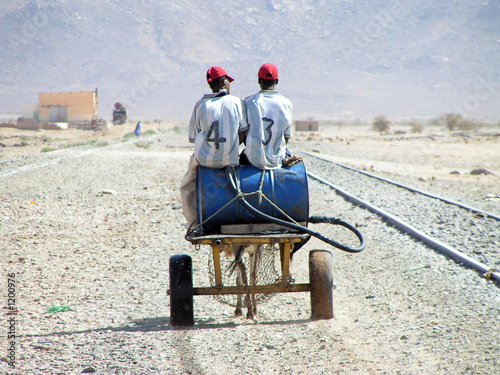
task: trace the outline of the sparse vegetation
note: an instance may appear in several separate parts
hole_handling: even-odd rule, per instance
[[[122,137],[126,140],[130,138],[135,137],[135,133],[133,132],[128,132]],[[156,134],[156,130],[152,129],[150,129],[142,133],[142,135],[151,135]]]
[[[147,149],[148,149],[155,143],[151,142],[149,142],[139,141],[135,143],[136,147]]]
[[[372,129],[379,132],[381,134],[387,133],[390,129],[390,124],[392,123],[386,118],[387,117],[382,115],[375,117],[375,118],[373,122]]]
[[[81,141],[78,142],[70,144],[61,145],[58,147],[62,149],[66,148],[79,147],[84,146],[89,144],[89,142]]]
[[[410,121],[409,124],[408,124],[411,130],[411,133],[422,133],[424,129],[424,125],[422,123],[415,121]]]
[[[472,119],[463,119],[459,124],[459,130],[463,130],[467,131],[472,130],[476,130],[482,127],[483,125],[484,124],[480,121]]]
[[[462,116],[458,114],[452,113],[447,113],[443,115],[440,118],[445,125],[448,130],[453,131],[457,129],[458,125],[462,118]]]
[[[135,136],[134,132],[128,132],[130,133],[126,133],[123,137],[124,139],[128,139]]]
[[[77,147],[80,147],[89,145],[93,145],[97,147],[104,147],[110,144],[106,141],[101,141],[100,143],[98,139],[91,139],[93,140],[85,141],[81,141],[74,143],[65,144],[61,144],[57,147],[52,147],[46,146],[42,148],[41,152],[44,153],[59,150]]]
[[[453,131],[458,130],[466,131],[479,129],[483,124],[477,120],[465,118],[461,115],[456,113],[447,113],[443,115],[438,119],[443,123],[449,131]]]
[[[80,147],[89,145],[93,145],[97,144],[98,140],[96,139],[91,139],[93,140],[85,141],[80,141],[75,143],[71,143],[59,145],[59,149],[64,149],[76,147]]]

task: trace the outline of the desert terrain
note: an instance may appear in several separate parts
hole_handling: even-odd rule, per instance
[[[346,254],[313,239],[293,258],[292,273],[297,282],[307,282],[307,259],[310,249],[331,249],[334,262],[334,320],[311,321],[308,293],[280,294],[259,306],[259,316],[253,320],[233,316],[234,309],[207,296],[195,297],[195,327],[175,329],[169,325],[168,260],[170,255],[184,253],[192,256],[195,286],[206,286],[210,251],[203,247],[198,249],[186,241],[178,189],[192,151],[185,126],[165,124],[143,124],[143,136],[133,137],[134,123],[97,132],[76,130],[35,132],[0,128],[0,166],[12,159],[29,160],[28,156],[41,153],[44,146],[55,150],[42,153],[56,155],[66,152],[76,156],[38,167],[34,166],[0,176],[0,244],[3,256],[0,262],[3,274],[16,274],[16,368],[9,367],[5,340],[0,349],[0,368],[10,374],[413,374],[492,374],[499,364],[500,287],[392,228],[360,208],[354,207],[315,182],[310,181],[310,215],[327,210],[360,227],[367,240],[367,248],[361,254]],[[366,126],[321,126],[318,132],[296,132],[289,148],[311,152],[449,197],[465,200],[471,195],[489,211],[500,213],[500,136],[497,128],[459,134],[432,127],[419,134],[411,134],[403,128],[381,135]],[[8,330],[6,313],[0,328],[3,336]],[[470,174],[479,167],[490,173]]]

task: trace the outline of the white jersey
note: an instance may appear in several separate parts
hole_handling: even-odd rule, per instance
[[[230,165],[239,165],[239,137],[238,133],[247,129],[247,125],[242,113],[242,103],[240,99],[223,91],[217,94],[208,94],[196,103],[190,122],[189,131],[189,141],[195,143],[194,152],[196,158],[199,164],[206,167],[217,169]]]
[[[249,129],[246,138],[246,143],[245,154],[252,165],[261,169],[272,169],[281,167],[284,158],[286,153],[286,140],[291,137],[291,128],[293,108],[290,100],[281,95],[278,91],[270,90],[261,90],[261,91],[244,99],[245,113]]]

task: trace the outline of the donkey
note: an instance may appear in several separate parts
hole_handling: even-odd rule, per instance
[[[234,257],[230,270],[231,274],[236,271],[236,282],[237,286],[255,286],[257,283],[257,279],[258,269],[262,255],[263,245],[241,245],[239,246],[223,246],[222,249],[226,256],[230,257]],[[246,319],[252,319],[257,313],[257,306],[255,293],[249,293],[247,292],[245,296],[245,306],[247,309]],[[243,303],[241,294],[238,294],[235,316],[242,316],[242,311]],[[250,269],[249,271],[250,281],[250,285],[248,279],[247,268],[243,260],[244,253],[248,253]]]

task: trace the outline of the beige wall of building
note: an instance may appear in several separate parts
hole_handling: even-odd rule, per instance
[[[319,121],[295,121],[295,129],[298,131],[315,131],[319,130]]]
[[[93,122],[97,121],[97,89],[93,91],[65,92],[53,93],[39,93],[39,104],[38,109],[40,122]]]

